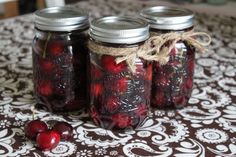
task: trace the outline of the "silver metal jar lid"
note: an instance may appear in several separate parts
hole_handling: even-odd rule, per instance
[[[85,10],[81,9],[76,9],[68,7],[53,7],[51,8],[46,8],[35,12],[35,25],[38,29],[42,30],[55,31],[71,31],[79,29],[83,29],[89,26],[88,15],[88,14]]]
[[[91,22],[89,34],[90,34],[91,38],[102,42],[120,44],[132,44],[146,40],[149,36],[149,27],[148,23],[144,20],[137,18],[126,16],[107,16],[109,17],[104,17],[96,19]]]
[[[158,6],[154,7],[152,7],[144,9],[141,11],[140,15],[144,18],[149,22],[151,28],[166,30],[180,30],[188,28],[193,26],[193,22],[194,14],[191,10],[174,7]]]

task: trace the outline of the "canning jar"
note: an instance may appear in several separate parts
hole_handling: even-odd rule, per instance
[[[135,55],[139,48],[149,36],[149,28],[147,23],[143,20],[131,17],[119,16],[110,16],[92,20],[90,28],[90,40],[88,45],[90,57],[89,69],[90,77],[90,114],[94,122],[101,127],[108,129],[117,129],[134,128],[138,127],[147,115],[150,103],[150,97],[152,73],[152,64]]]
[[[83,109],[86,103],[86,91],[87,87],[86,76],[86,58],[88,54],[86,43],[87,41],[88,17],[87,13],[83,10],[74,9],[67,7],[54,7],[35,11],[35,35],[32,46],[33,48],[33,75],[34,91],[38,106],[54,112],[67,111],[73,111]]]
[[[188,41],[180,40],[171,48],[169,55],[169,60],[166,64],[162,65],[158,62],[153,62],[153,72],[152,93],[151,106],[160,108],[165,107],[171,107],[180,108],[186,105],[191,95],[193,84],[193,80],[195,56],[195,48],[190,45]],[[192,11],[185,9],[176,8],[172,7],[158,6],[156,7],[146,8],[141,11],[141,16],[149,22],[150,26],[150,32],[152,36],[159,36],[168,33],[177,33],[181,34],[193,31],[193,20],[194,16]],[[171,41],[167,41],[164,45],[167,47],[170,46]]]

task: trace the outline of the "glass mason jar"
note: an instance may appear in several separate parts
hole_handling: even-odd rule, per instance
[[[119,53],[123,51],[129,52],[143,44],[143,43],[149,36],[149,28],[147,23],[143,20],[130,17],[111,16],[97,19],[91,22],[90,33],[90,40],[88,45],[90,57],[89,69],[90,77],[90,114],[94,122],[101,127],[108,129],[117,129],[134,128],[138,127],[147,115],[150,103],[151,82],[152,76],[152,64],[136,56],[134,60],[135,71],[131,71],[125,60],[120,63],[116,63],[116,59],[120,56],[114,56],[114,53]],[[90,47],[96,47],[93,49]]]
[[[40,10],[35,13],[35,25],[36,33],[33,42],[33,75],[34,91],[38,106],[54,112],[67,111],[73,111],[81,109],[86,105],[87,96],[86,67],[86,60],[88,53],[86,45],[87,40],[88,16],[86,12],[82,10],[77,10],[66,7],[53,7]]]
[[[164,65],[160,65],[157,61],[153,63],[153,72],[152,93],[151,106],[161,108],[165,107],[169,107],[180,108],[186,105],[191,95],[193,84],[193,80],[195,56],[195,49],[185,41],[179,40],[171,50],[168,63]],[[147,8],[141,11],[141,16],[145,18],[149,22],[150,26],[150,34],[153,36],[162,34],[167,33],[175,32],[182,33],[190,31],[193,31],[193,12],[189,10],[171,7],[160,6],[156,7]],[[169,45],[168,41],[165,46]]]

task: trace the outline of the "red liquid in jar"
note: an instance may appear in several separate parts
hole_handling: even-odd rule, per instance
[[[152,93],[151,106],[161,108],[165,107],[169,107],[180,108],[186,105],[190,97],[192,90],[193,83],[194,61],[195,61],[194,54],[195,49],[186,41],[179,40],[171,51],[168,63],[164,65],[160,65],[159,63],[155,62],[153,64],[153,72]],[[157,36],[161,37],[169,32],[172,39],[164,37],[164,40],[170,40],[160,46],[166,47],[171,46],[172,48],[172,40],[178,39],[182,39],[183,35],[182,33],[188,32],[189,33],[193,32],[194,22],[194,13],[190,10],[182,8],[177,7],[161,6],[152,6],[154,7],[145,8],[140,11],[140,15],[150,24],[150,32],[153,36]],[[175,37],[178,33],[182,38]]]
[[[36,36],[33,42],[33,79],[36,99],[39,106],[47,109],[51,111],[73,111],[78,110],[84,108],[86,101],[87,82],[86,81],[86,59],[87,55],[86,40],[87,38],[85,33],[75,31],[70,33],[66,32],[49,32],[37,30]]]
[[[150,92],[152,76],[152,64],[148,63],[145,61],[137,59],[136,66],[136,72],[132,73],[125,62],[121,62],[120,64],[115,64],[115,57],[111,56],[105,55],[100,56],[91,52],[90,55],[90,76],[91,80],[90,89],[90,114],[94,122],[98,125],[104,128],[109,129],[115,129],[136,128],[144,119],[147,115],[150,103]]]
[[[169,62],[165,65],[161,65],[158,63],[153,63],[153,71],[152,94],[152,98],[151,102],[152,106],[160,108],[165,107],[171,107],[180,108],[186,105],[191,95],[193,85],[193,81],[194,67],[195,57],[194,48],[190,46],[185,42],[180,41],[176,45],[171,51],[170,56]]]

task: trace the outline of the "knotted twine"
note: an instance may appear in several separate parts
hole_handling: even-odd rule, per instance
[[[154,61],[158,62],[162,65],[165,65],[169,60],[169,55],[171,51],[175,46],[175,44],[179,41],[185,41],[190,45],[194,47],[203,53],[207,51],[206,46],[208,46],[211,42],[211,38],[207,33],[203,32],[198,32],[188,31],[190,32],[186,32],[180,33],[174,32],[162,34],[157,35],[156,33],[152,34],[152,36],[142,44],[140,46],[132,47],[113,47],[101,45],[96,43],[92,41],[89,41],[88,46],[90,50],[94,53],[101,55],[108,55],[116,57],[115,62],[116,60],[116,64],[118,64],[124,61],[125,61],[132,72],[135,72],[136,68],[135,63],[136,58],[141,58],[147,61]],[[208,39],[209,40],[199,40],[200,38],[204,38],[204,37]]]

